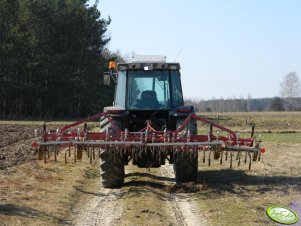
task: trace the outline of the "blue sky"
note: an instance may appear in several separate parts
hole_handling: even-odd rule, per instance
[[[254,98],[280,96],[280,85],[284,76],[290,72],[296,71],[300,78],[301,72],[301,1],[293,0],[195,0],[186,1],[174,0],[154,0],[150,1],[136,0],[117,0],[113,1],[105,0],[100,0],[98,7],[103,17],[111,17],[112,21],[109,26],[107,36],[112,37],[108,47],[112,51],[120,50],[121,54],[130,57],[132,53],[141,54],[167,55],[167,61],[180,61],[181,67],[183,92],[185,97],[204,99],[218,98],[247,97],[249,93]]]

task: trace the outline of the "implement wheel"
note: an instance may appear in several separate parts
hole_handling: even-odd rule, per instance
[[[175,153],[174,154],[174,164],[173,164],[176,182],[178,183],[189,182],[195,182],[197,181],[198,171],[198,153],[196,150],[195,153],[188,151],[180,151]]]
[[[125,175],[123,158],[122,154],[122,150],[117,150],[112,148],[109,148],[101,150],[100,157],[100,169],[101,181],[102,185],[106,188],[114,188],[122,186],[124,182],[124,177]]]

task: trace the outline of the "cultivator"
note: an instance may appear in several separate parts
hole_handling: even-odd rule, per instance
[[[256,140],[254,133],[255,126],[252,124],[250,138],[241,138],[240,134],[197,115],[193,114],[189,115],[177,129],[173,131],[168,130],[158,131],[153,128],[151,121],[147,121],[145,128],[136,132],[129,132],[127,129],[121,130],[111,117],[109,113],[100,113],[86,119],[68,125],[56,130],[47,130],[45,123],[42,131],[35,130],[36,138],[40,134],[41,138],[36,140],[31,146],[37,150],[38,158],[46,163],[50,152],[54,152],[54,158],[57,162],[57,157],[60,151],[64,151],[65,161],[66,164],[72,156],[74,162],[81,159],[85,151],[90,159],[90,164],[95,159],[96,153],[100,156],[103,151],[107,150],[114,153],[114,156],[118,155],[126,166],[131,159],[133,164],[138,163],[146,156],[154,162],[158,162],[164,165],[166,158],[171,164],[187,155],[197,156],[201,151],[203,163],[207,162],[210,167],[212,159],[219,160],[221,165],[226,160],[230,160],[230,168],[232,168],[234,160],[237,160],[237,165],[240,166],[241,162],[248,163],[251,170],[252,161],[260,161],[265,150],[261,145],[261,138]],[[111,125],[112,131],[107,130],[103,132],[94,132],[89,130],[87,123],[95,120],[101,117],[107,119]],[[199,135],[190,133],[190,131],[183,132],[192,120],[208,126],[208,134]]]

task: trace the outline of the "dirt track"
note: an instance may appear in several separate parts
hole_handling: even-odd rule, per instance
[[[206,220],[199,209],[195,204],[192,198],[193,193],[186,193],[176,194],[171,190],[177,189],[175,186],[173,170],[171,165],[166,165],[158,169],[141,169],[131,166],[126,167],[127,178],[124,187],[120,189],[107,189],[100,187],[93,197],[83,206],[78,206],[73,217],[73,223],[76,225],[177,225],[181,226],[196,225],[208,225]],[[190,187],[196,187],[193,189],[198,189],[198,185],[191,184]],[[135,171],[139,172],[133,173]]]

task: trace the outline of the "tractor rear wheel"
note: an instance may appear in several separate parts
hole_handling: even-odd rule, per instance
[[[101,181],[102,185],[106,188],[114,188],[122,186],[124,182],[125,173],[124,168],[123,156],[122,153],[124,151],[120,150],[111,148],[109,148],[101,150],[100,155],[100,169]]]
[[[173,165],[175,174],[175,178],[177,183],[189,182],[193,182],[197,181],[198,169],[198,154],[197,150],[193,151],[183,150],[184,151],[179,151],[175,153],[174,154],[174,163]]]
[[[180,134],[184,136],[187,136],[188,131],[190,131],[191,136],[193,134],[197,134],[197,123],[195,119],[192,119],[188,124],[188,125],[183,128],[181,132],[180,130]],[[184,121],[186,119],[178,119],[176,123],[176,128],[179,128]]]
[[[101,181],[102,185],[106,188],[114,188],[122,186],[124,182],[125,172],[124,170],[123,151],[122,149],[118,149],[109,147],[106,149],[102,149],[100,152],[100,171]],[[111,134],[115,132],[111,124],[107,118],[103,117],[101,118],[100,127],[100,131],[104,133],[107,129],[110,134]],[[122,124],[121,120],[115,119],[113,118],[114,122],[120,129]]]

